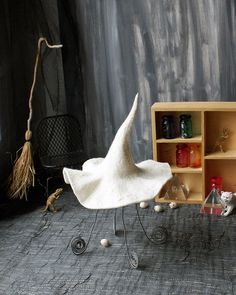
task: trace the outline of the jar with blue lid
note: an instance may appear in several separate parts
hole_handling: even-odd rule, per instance
[[[163,138],[168,139],[170,139],[175,138],[175,134],[174,121],[174,117],[171,115],[165,115],[163,116],[162,117],[162,134]]]

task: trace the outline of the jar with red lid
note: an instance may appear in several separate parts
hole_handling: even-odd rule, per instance
[[[183,143],[176,145],[176,166],[181,168],[188,167],[189,165],[189,148],[187,144]]]

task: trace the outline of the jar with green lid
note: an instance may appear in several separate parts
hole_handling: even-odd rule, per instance
[[[193,136],[192,131],[192,119],[190,114],[184,114],[180,115],[179,127],[180,135],[181,138],[191,138]]]

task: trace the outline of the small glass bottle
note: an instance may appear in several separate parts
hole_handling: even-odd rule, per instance
[[[217,189],[217,190],[220,194],[222,190],[222,177],[218,176],[213,176],[212,178],[211,176],[210,183],[210,190],[214,188]]]
[[[164,115],[162,118],[162,134],[163,138],[170,139],[174,138],[175,137],[174,126],[174,119],[172,115]]]
[[[185,138],[191,138],[192,136],[192,122],[191,115],[187,114],[183,114],[181,115],[180,116],[179,126],[180,132],[180,137]]]
[[[176,147],[176,166],[181,168],[188,167],[189,165],[189,150],[188,145],[183,143],[184,144],[177,144]]]
[[[201,167],[201,156],[200,145],[198,144],[190,144],[189,147],[189,154],[190,152],[189,159],[189,166],[192,168],[197,168]]]

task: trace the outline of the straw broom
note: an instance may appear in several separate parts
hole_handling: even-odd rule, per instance
[[[63,45],[50,45],[46,38],[41,37],[38,41],[37,50],[34,68],[32,85],[30,90],[29,105],[29,117],[27,121],[27,130],[25,134],[25,142],[22,148],[19,149],[16,154],[16,159],[14,163],[12,172],[9,178],[9,183],[8,194],[10,198],[19,198],[23,200],[24,196],[27,201],[27,194],[29,187],[34,186],[35,176],[35,171],[32,153],[32,147],[30,141],[32,137],[32,133],[30,128],[32,117],[33,112],[32,107],[32,103],[33,93],[36,81],[37,69],[39,61],[41,46],[42,43],[45,42],[47,47],[52,48],[61,48]],[[18,153],[22,150],[21,154],[18,158]]]

